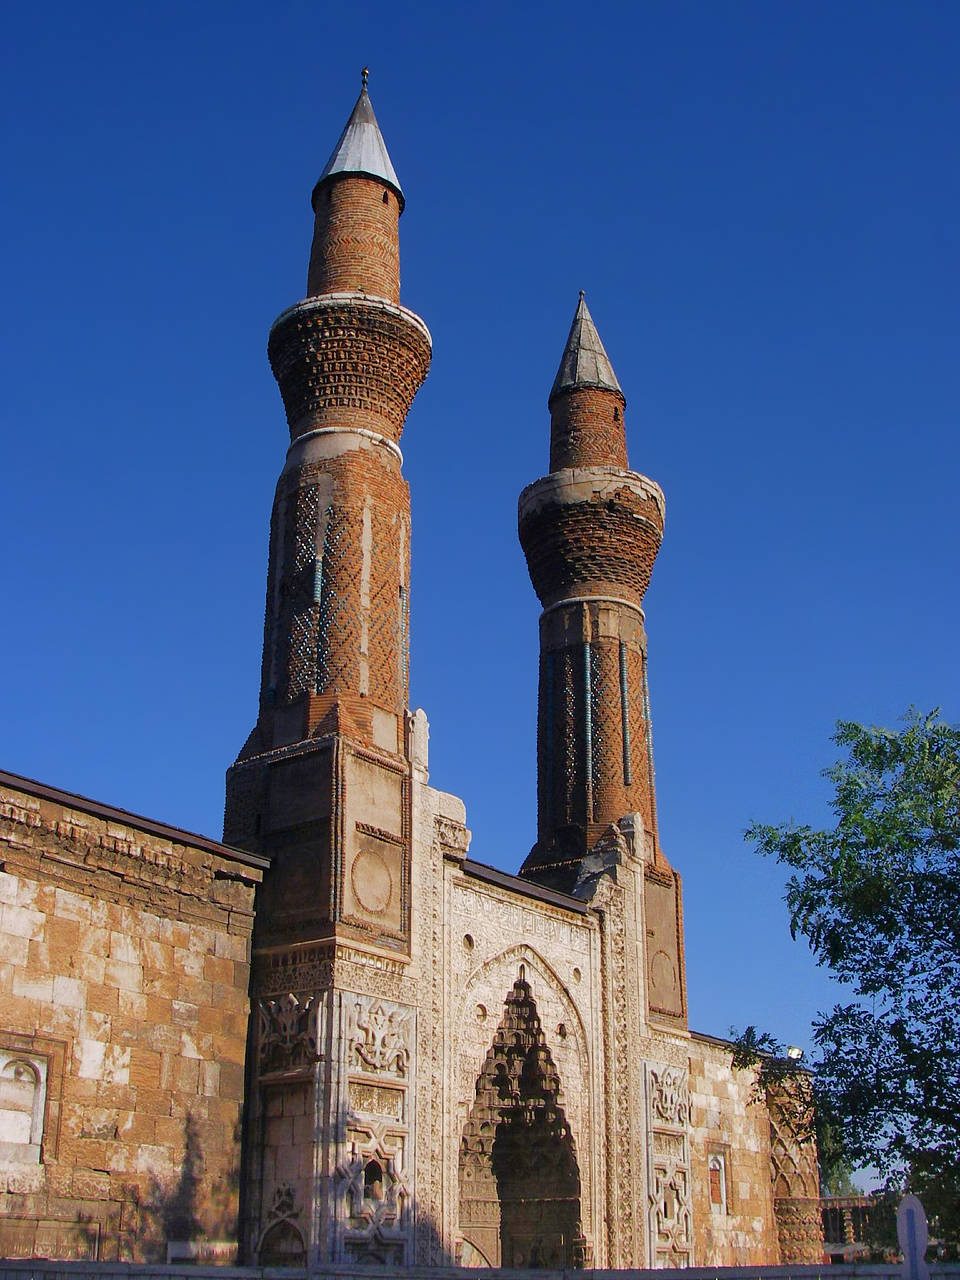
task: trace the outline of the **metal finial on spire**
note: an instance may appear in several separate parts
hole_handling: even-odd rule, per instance
[[[580,291],[579,289],[579,297],[582,301],[585,297],[585,291],[581,289]]]
[[[381,179],[396,191],[402,211],[404,201],[401,188],[379,129],[367,89],[369,67],[363,67],[361,92],[339,140],[322,173],[319,182],[335,174],[348,173],[362,174]]]

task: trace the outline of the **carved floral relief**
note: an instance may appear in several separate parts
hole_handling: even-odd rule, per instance
[[[376,1073],[382,1073],[404,1077],[409,1074],[413,1041],[413,1011],[409,1008],[372,996],[344,996],[348,1017],[347,1044],[347,1068]]]
[[[658,1067],[651,1066],[649,1070],[651,1114],[654,1124],[681,1128],[686,1126],[689,1115],[689,1098],[686,1071],[680,1068],[668,1066]]]
[[[259,1017],[259,1067],[261,1074],[307,1067],[319,1059],[318,1011],[320,1002],[316,996],[298,997],[289,992],[276,998],[260,1000],[257,1005]]]

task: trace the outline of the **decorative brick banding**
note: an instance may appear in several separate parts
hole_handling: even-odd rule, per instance
[[[308,296],[347,291],[363,291],[397,302],[400,282],[398,240],[399,201],[396,193],[380,181],[356,173],[327,179],[314,190],[315,225],[307,288]]]
[[[542,604],[547,606],[569,594],[616,594],[639,605],[647,588],[662,535],[662,514],[653,499],[638,494],[626,485],[614,495],[572,504],[554,502],[520,520],[519,534],[533,585]]]
[[[347,298],[308,300],[280,316],[271,333],[267,352],[283,398],[292,437],[322,426],[357,427],[378,432],[396,443],[400,438],[406,413],[430,366],[431,347],[425,328],[399,307]]]
[[[624,426],[625,399],[619,392],[597,388],[573,388],[557,395],[551,401],[551,433],[550,472],[577,467],[610,466],[627,469],[628,465]]]

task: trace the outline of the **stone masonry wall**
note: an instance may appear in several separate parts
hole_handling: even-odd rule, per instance
[[[729,1266],[770,1265],[780,1258],[772,1198],[769,1119],[763,1099],[756,1099],[752,1072],[731,1070],[731,1050],[721,1043],[696,1036],[690,1042],[691,1153],[696,1266]]]
[[[262,875],[254,859],[235,860],[228,849],[163,828],[142,829],[120,813],[42,788],[17,787],[3,774],[0,785],[0,1255],[101,1259],[165,1260],[166,1241],[235,1238],[240,1121],[248,1008],[249,945],[255,885]]]

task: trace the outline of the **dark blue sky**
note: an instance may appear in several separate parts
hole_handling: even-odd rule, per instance
[[[534,838],[537,606],[516,538],[516,495],[547,468],[547,395],[581,287],[625,391],[631,463],[666,489],[668,530],[646,602],[660,817],[665,852],[684,875],[691,1023],[716,1034],[754,1021],[799,1044],[832,990],[786,930],[780,871],[757,860],[740,835],[751,818],[824,820],[830,731],[838,716],[892,724],[911,702],[957,720],[958,179],[960,8],[952,3],[775,3],[419,4],[77,4],[8,11],[0,80],[5,109],[3,400],[0,766],[202,832],[219,835],[224,773],[255,719],[270,500],[287,441],[281,404],[264,355],[268,325],[303,293],[311,228],[309,192],[342,128],[368,63],[372,99],[408,201],[401,223],[404,298],[434,332],[434,364],[402,438],[414,511],[413,691],[432,721],[431,781],[466,798],[475,858],[515,871]]]

